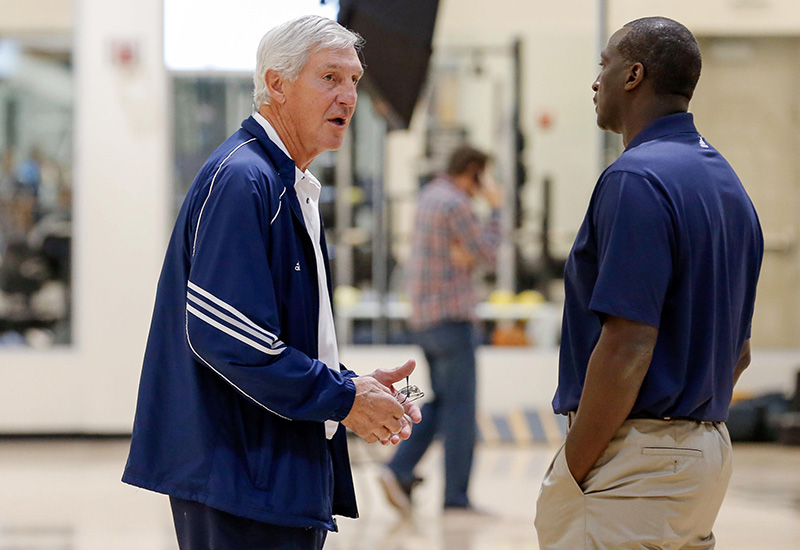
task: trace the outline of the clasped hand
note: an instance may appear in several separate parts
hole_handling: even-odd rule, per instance
[[[391,369],[378,369],[369,375],[353,378],[356,390],[356,396],[351,410],[347,417],[342,420],[343,424],[370,444],[379,441],[383,444],[396,444],[410,437],[412,430],[412,423],[419,423],[422,417],[418,406],[408,401],[401,403],[403,396],[394,389],[393,384],[404,379],[412,373],[416,364],[414,360],[409,360],[404,365]]]

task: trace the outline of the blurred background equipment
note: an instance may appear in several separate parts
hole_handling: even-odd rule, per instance
[[[26,36],[0,38],[0,179],[0,347],[26,345],[37,347],[71,343],[71,281],[72,187],[73,93],[70,36],[43,36],[32,33]]]

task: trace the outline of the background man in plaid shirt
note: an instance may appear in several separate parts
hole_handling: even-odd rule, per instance
[[[502,197],[496,188],[483,185],[482,179],[489,159],[487,154],[468,146],[462,146],[453,151],[448,162],[447,173],[429,182],[420,193],[408,269],[408,279],[412,306],[411,325],[428,361],[435,398],[423,407],[423,420],[415,429],[415,436],[402,444],[382,475],[381,482],[391,503],[406,515],[411,509],[411,489],[419,480],[412,471],[438,433],[443,440],[445,449],[445,511],[475,512],[467,495],[475,441],[476,366],[474,329],[476,300],[473,277],[477,265],[494,266],[499,240],[499,209]],[[472,209],[472,198],[484,196],[492,208],[491,220],[482,225]]]

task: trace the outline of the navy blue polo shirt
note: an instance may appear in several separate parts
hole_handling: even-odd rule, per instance
[[[757,282],[763,251],[763,239],[757,214],[738,177],[724,158],[696,130],[691,113],[679,113],[660,118],[640,132],[616,161],[600,177],[565,267],[565,297],[558,388],[552,404],[556,413],[564,414],[577,409],[590,356],[599,338],[604,318],[611,314],[659,328],[652,361],[631,413],[632,416],[681,417],[707,421],[725,421],[730,404],[735,366],[750,329]]]

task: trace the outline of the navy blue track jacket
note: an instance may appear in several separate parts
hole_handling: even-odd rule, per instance
[[[160,278],[152,323],[144,360],[130,453],[122,481],[139,487],[198,502],[238,516],[278,525],[335,529],[332,514],[358,517],[343,425],[331,440],[325,438],[324,420],[341,420],[349,413],[356,395],[352,371],[332,369],[317,360],[319,301],[315,255],[294,188],[295,166],[252,117],[211,155],[190,188],[175,225]],[[321,248],[328,264],[324,235]]]

